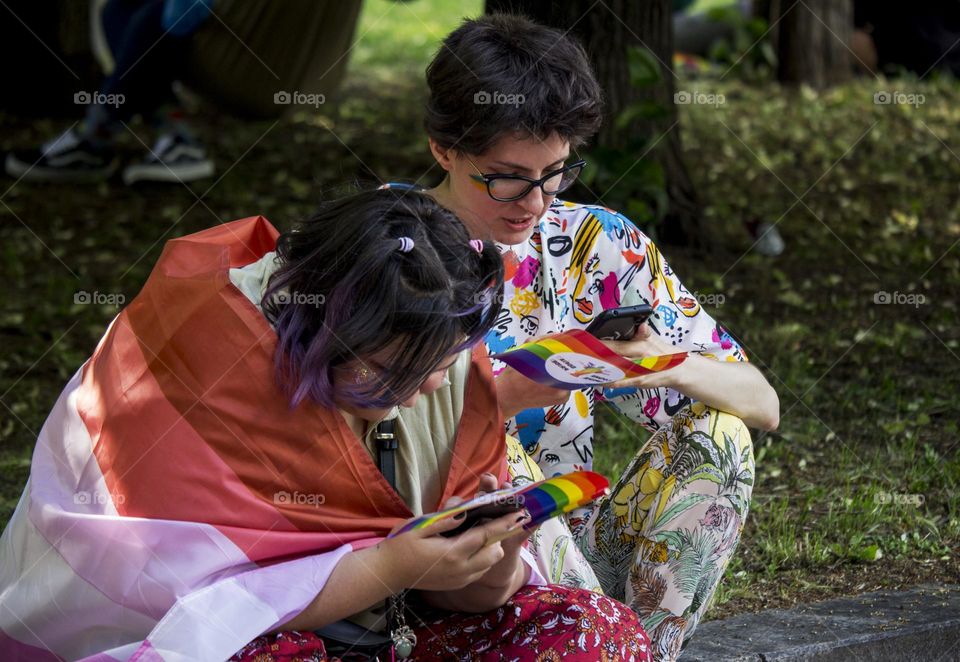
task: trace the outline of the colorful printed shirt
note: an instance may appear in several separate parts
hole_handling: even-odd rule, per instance
[[[538,336],[585,327],[603,310],[646,303],[655,310],[649,322],[654,331],[679,351],[687,351],[725,362],[749,360],[738,342],[702,308],[697,297],[686,289],[651,240],[623,215],[603,206],[576,204],[555,198],[528,241],[515,245],[496,244],[504,258],[505,284],[503,300],[497,322],[484,341],[491,356]],[[593,467],[594,414],[596,403],[603,400],[653,433],[692,399],[673,389],[663,388],[584,389],[573,391],[566,403],[548,408],[525,410],[506,421],[506,429],[536,461],[546,478]],[[417,185],[390,182],[380,188],[423,189]],[[507,367],[502,361],[493,360],[494,375],[498,375]]]
[[[622,215],[605,207],[575,204],[556,199],[541,219],[539,226],[527,242],[516,245],[498,245],[505,263],[505,293],[497,323],[485,339],[490,354],[497,353],[541,335],[586,327],[604,309],[647,303],[655,310],[649,321],[654,331],[679,351],[695,352],[716,360],[747,361],[740,344],[701,307],[697,297],[683,286],[652,241]],[[664,388],[584,389],[572,392],[567,402],[550,408],[525,410],[506,422],[507,432],[517,438],[548,477],[592,467],[595,405],[602,400],[654,432],[691,400],[675,390]],[[501,373],[506,365],[494,359],[494,374]]]

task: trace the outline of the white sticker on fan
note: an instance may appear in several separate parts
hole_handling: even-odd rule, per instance
[[[625,378],[625,373],[617,367],[597,358],[572,352],[556,353],[545,360],[545,368],[549,375],[558,381],[586,385],[593,385],[604,384]]]

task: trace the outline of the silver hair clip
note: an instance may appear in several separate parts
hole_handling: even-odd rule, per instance
[[[400,243],[399,250],[404,253],[410,252],[414,246],[414,242],[411,238],[407,237],[400,237],[399,240]]]

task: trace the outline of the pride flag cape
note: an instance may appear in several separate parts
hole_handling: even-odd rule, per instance
[[[254,638],[298,614],[319,593],[336,564],[346,553],[378,542],[413,513],[382,477],[371,457],[337,412],[306,404],[292,410],[274,380],[275,333],[255,306],[229,280],[229,268],[248,264],[274,248],[278,232],[262,217],[251,217],[169,242],[141,292],[112,322],[93,355],[70,380],[40,431],[26,488],[0,542],[0,660],[42,662],[53,660],[225,660]],[[436,509],[450,496],[474,497],[483,471],[506,479],[505,447],[488,358],[481,345],[475,350],[449,472]]]
[[[485,494],[451,508],[419,517],[387,537],[392,537],[414,529],[422,528],[444,519],[485,506],[497,504],[517,504],[517,509],[526,508],[532,516],[522,529],[531,529],[547,520],[586,505],[609,493],[609,482],[602,474],[581,470],[529,484],[508,488]]]
[[[681,363],[688,357],[685,352],[649,357],[634,361],[619,355],[609,349],[599,340],[584,330],[574,329],[520,345],[492,357],[506,363],[531,380],[557,388],[573,390],[606,384],[623,379],[671,369]]]

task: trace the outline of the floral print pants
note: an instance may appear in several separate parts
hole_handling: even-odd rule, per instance
[[[501,608],[480,614],[432,611],[411,622],[418,641],[409,660],[477,662],[511,661],[515,662],[650,662],[651,658],[648,638],[637,615],[624,605],[598,593],[569,587],[527,585],[519,590]],[[369,658],[351,653],[341,657],[328,656],[322,640],[312,632],[285,631],[274,635],[264,635],[251,642],[231,658],[231,662],[349,662]],[[388,652],[379,659],[392,660]]]
[[[549,571],[548,582],[600,591],[629,605],[641,618],[651,639],[654,660],[675,660],[706,611],[725,570],[736,549],[748,511],[754,479],[754,459],[750,434],[744,423],[735,416],[694,402],[680,409],[670,420],[648,439],[612,487],[610,495],[570,518],[569,524],[559,517],[542,525],[531,538],[529,547]],[[508,464],[514,484],[539,480],[543,473],[517,442],[508,437]]]

